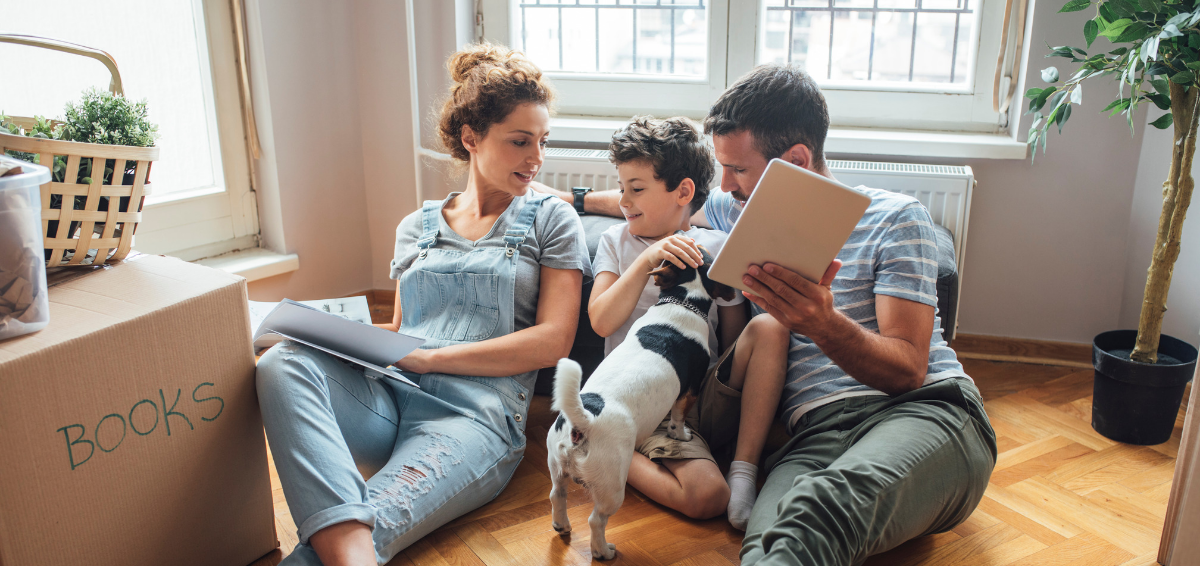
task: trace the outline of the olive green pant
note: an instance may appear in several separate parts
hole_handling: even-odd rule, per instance
[[[861,564],[870,555],[881,553],[915,537],[949,530],[967,518],[981,500],[996,461],[995,434],[988,421],[977,389],[966,379],[948,379],[896,397],[874,396],[847,398],[813,410],[801,417],[792,440],[765,462],[770,473],[753,509],[741,552],[741,565],[797,564],[823,566]]]

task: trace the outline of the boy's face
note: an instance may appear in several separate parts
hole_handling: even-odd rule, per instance
[[[653,165],[644,161],[633,161],[617,165],[621,197],[619,203],[621,210],[628,222],[631,234],[649,238],[660,238],[675,232],[689,216],[692,192],[682,186],[673,191],[668,191],[665,182],[655,178]],[[680,185],[687,185],[686,181]]]

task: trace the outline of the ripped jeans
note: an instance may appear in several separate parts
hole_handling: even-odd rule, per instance
[[[513,378],[478,378],[432,374],[414,376],[421,389],[365,377],[363,369],[306,346],[284,341],[265,353],[258,363],[257,389],[268,441],[300,542],[283,564],[322,564],[308,542],[312,534],[330,525],[353,520],[371,526],[378,564],[384,564],[397,553],[440,526],[494,499],[508,483],[522,456],[525,444],[523,415],[528,407],[528,391]]]

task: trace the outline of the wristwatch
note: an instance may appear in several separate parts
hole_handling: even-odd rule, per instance
[[[573,205],[579,215],[585,215],[584,202],[585,195],[593,190],[591,187],[572,187],[571,191],[573,194]]]

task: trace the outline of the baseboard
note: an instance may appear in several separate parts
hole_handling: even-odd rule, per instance
[[[960,359],[971,359],[995,361],[1029,363],[1084,368],[1092,368],[1092,348],[1090,344],[1061,342],[1005,337],[964,334],[957,334],[952,345]]]
[[[959,358],[994,361],[1027,363],[1084,368],[1093,368],[1091,344],[1061,342],[1005,337],[965,334],[960,333],[955,338],[952,345]],[[375,289],[352,294],[366,296],[374,314],[382,310],[391,314],[395,299],[395,289]],[[390,319],[378,322],[390,322]]]

